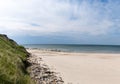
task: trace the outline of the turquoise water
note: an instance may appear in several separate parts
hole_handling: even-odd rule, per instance
[[[59,51],[72,52],[85,52],[88,53],[86,52],[90,53],[88,52],[95,53],[99,53],[97,52],[102,53],[120,53],[120,46],[116,45],[80,45],[66,44],[24,44],[26,45],[22,45],[26,47],[26,48],[30,48],[45,49],[54,51],[58,51],[61,52]]]

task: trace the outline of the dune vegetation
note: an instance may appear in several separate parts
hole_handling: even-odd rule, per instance
[[[27,65],[26,58],[27,60],[27,56],[29,56],[29,54],[25,49],[24,47],[18,45],[16,42],[11,39],[10,39],[5,35],[0,34],[0,84],[34,84],[30,78],[30,77],[27,71],[26,70]]]

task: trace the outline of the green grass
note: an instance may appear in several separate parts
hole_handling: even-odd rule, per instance
[[[15,42],[13,40],[9,39],[5,36],[4,35],[0,35],[0,84],[33,84],[32,80],[30,79],[29,75],[26,70],[26,64],[25,64],[27,56],[29,55],[27,51],[26,51],[24,47],[20,46]]]

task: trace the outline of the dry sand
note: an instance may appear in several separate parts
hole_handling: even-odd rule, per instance
[[[65,81],[65,84],[120,84],[120,54],[110,54],[92,53],[77,53],[59,52],[49,51],[37,50],[33,49],[31,50],[27,50],[31,53],[37,56],[40,56],[47,65],[52,68],[57,72],[60,72],[61,76],[62,76],[64,81]]]

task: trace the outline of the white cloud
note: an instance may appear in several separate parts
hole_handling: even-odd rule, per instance
[[[6,33],[10,35],[37,35],[35,36],[43,35],[47,35],[57,33],[68,33],[66,32],[73,33],[71,32],[77,33],[74,35],[78,35],[80,33],[87,33],[93,35],[107,34],[110,28],[114,28],[113,26],[117,25],[118,21],[116,24],[112,17],[111,16],[111,14],[116,16],[116,12],[120,7],[118,9],[118,2],[113,3],[111,0],[109,3],[104,4],[101,2],[94,2],[90,3],[89,0],[85,0],[78,3],[70,3],[69,0],[25,0],[1,0],[0,3],[0,33]],[[37,24],[41,26],[35,26],[31,24]]]

